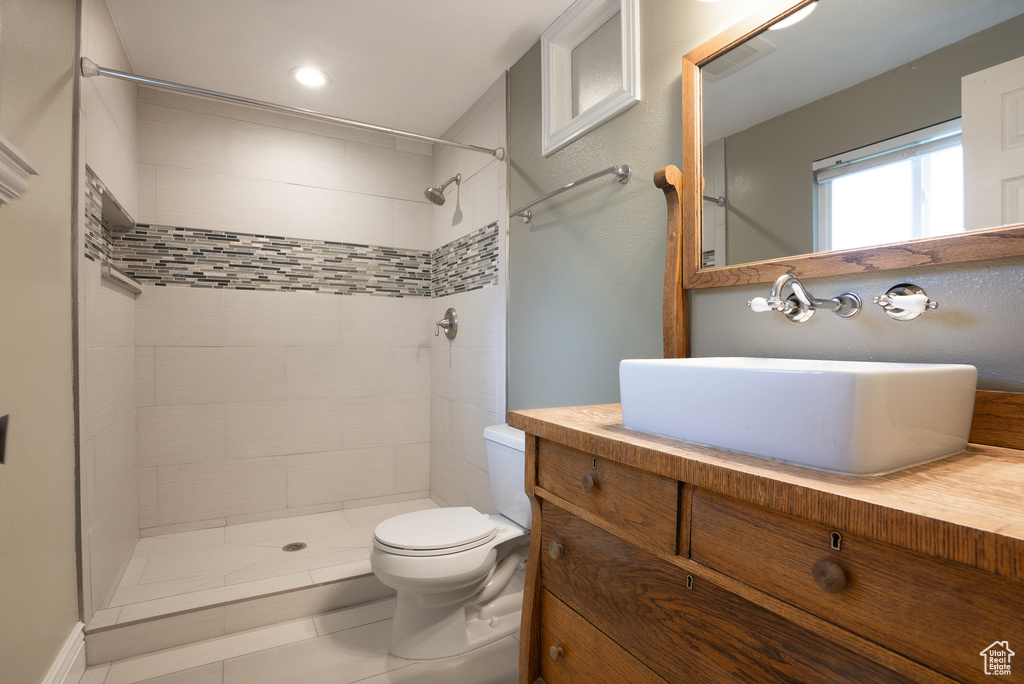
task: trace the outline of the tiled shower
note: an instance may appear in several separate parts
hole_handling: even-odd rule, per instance
[[[199,100],[111,82],[86,81],[82,99],[83,212],[79,262],[79,316],[84,609],[86,621],[108,600],[139,537],[430,497],[440,505],[471,505],[491,511],[482,427],[504,421],[506,164],[489,157]],[[444,136],[506,148],[506,84],[502,76]],[[83,9],[83,47],[115,66],[126,61],[102,0],[88,0]],[[99,211],[101,191],[115,196],[140,225],[124,234],[103,227]],[[464,179],[441,208],[427,203],[422,190],[459,171]],[[142,286],[138,296],[100,277],[100,262],[111,262]],[[453,342],[435,334],[435,323],[451,305],[459,311],[460,333]]]

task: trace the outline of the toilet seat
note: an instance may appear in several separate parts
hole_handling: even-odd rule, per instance
[[[487,543],[497,536],[498,527],[491,518],[470,507],[455,507],[416,511],[393,517],[377,526],[372,543],[380,550],[401,556],[436,556],[452,554],[472,549]]]

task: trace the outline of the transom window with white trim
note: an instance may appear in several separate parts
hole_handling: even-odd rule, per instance
[[[957,119],[815,162],[813,167],[817,189],[817,228],[815,232],[815,251],[840,250],[964,232],[963,193],[963,157],[960,120]]]

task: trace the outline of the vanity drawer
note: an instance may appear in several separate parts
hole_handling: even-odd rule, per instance
[[[625,682],[632,684],[665,684],[665,680],[658,676],[642,663],[547,591],[543,591],[541,597],[541,615],[540,644],[541,674],[546,684],[579,684],[583,682],[590,684],[621,684]]]
[[[678,481],[647,473],[541,439],[538,449],[538,484],[542,488],[589,512],[596,514],[627,535],[638,535],[658,550],[671,554],[677,553],[681,486]]]
[[[702,579],[689,582],[683,570],[546,502],[542,503],[541,583],[543,587],[669,682],[777,682],[819,684],[823,682],[903,682],[908,680],[874,662],[838,646]],[[554,559],[547,549],[553,541],[561,552]]]
[[[987,681],[980,652],[996,640],[1024,644],[1024,584],[961,565],[943,561],[853,535],[842,534],[839,551],[831,550],[833,530],[827,527],[697,489],[692,498],[691,558],[960,681]],[[819,570],[832,574],[822,581],[834,594],[818,586],[811,572],[820,561]]]

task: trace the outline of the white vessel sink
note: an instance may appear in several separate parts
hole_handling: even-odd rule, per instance
[[[965,448],[972,419],[977,377],[977,368],[967,365],[861,362],[744,358],[698,358],[682,359],[625,360],[620,363],[620,385],[623,421],[627,428],[818,469],[850,474],[879,475],[958,453]]]

